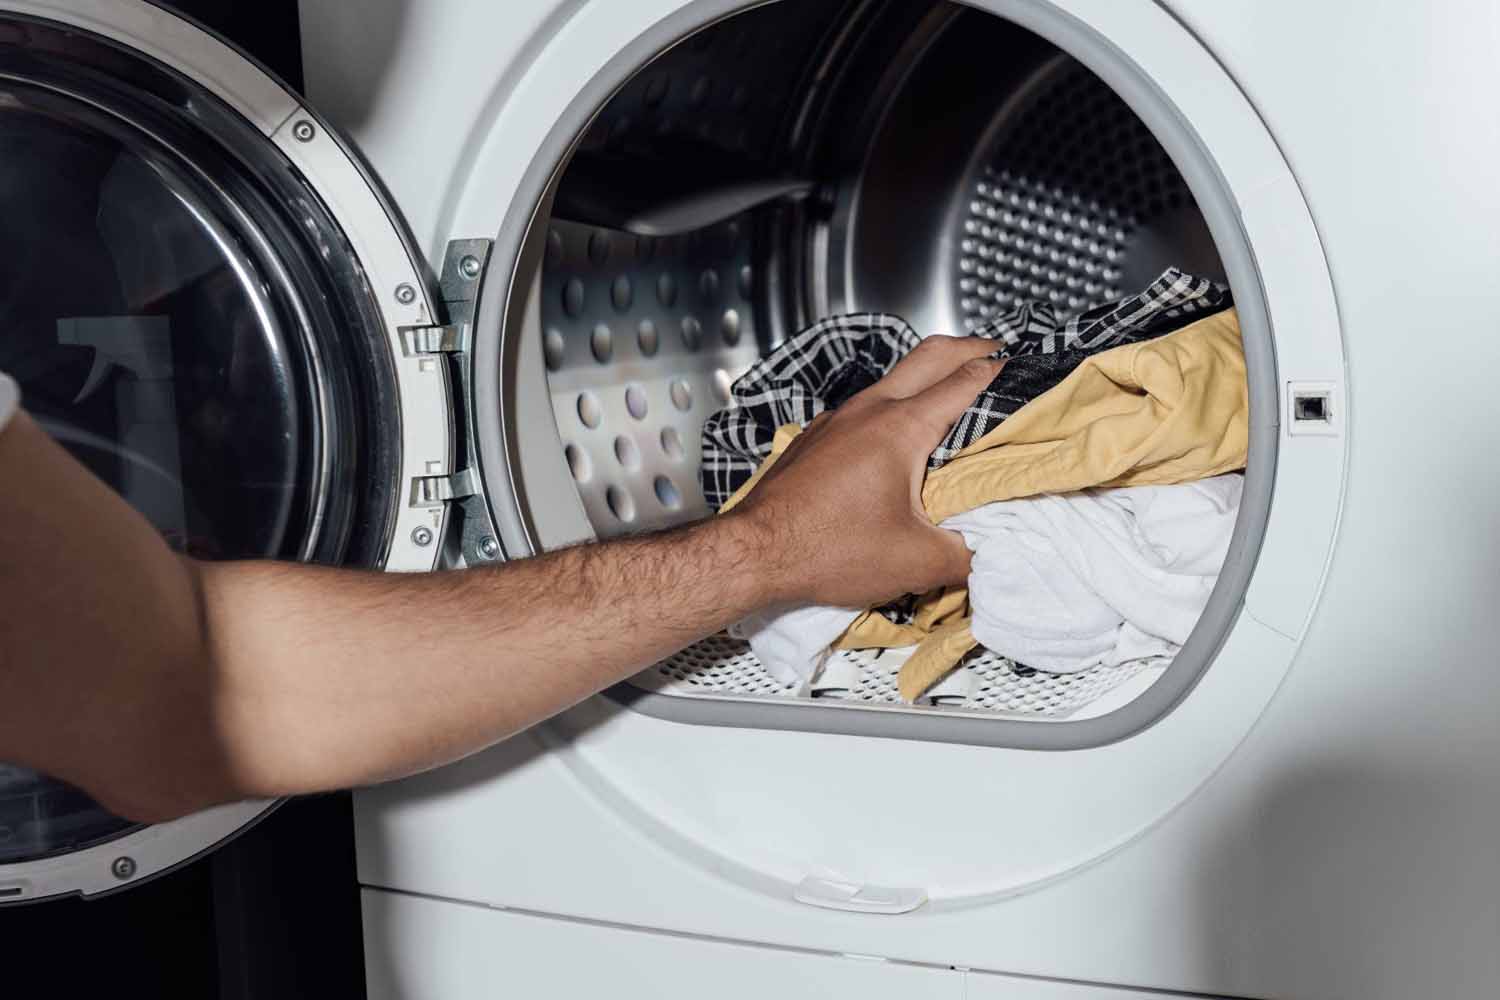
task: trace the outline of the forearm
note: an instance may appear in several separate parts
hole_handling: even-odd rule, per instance
[[[769,603],[816,601],[854,607],[963,580],[970,562],[963,539],[933,527],[920,506],[926,457],[997,369],[988,341],[935,338],[918,347],[884,380],[811,424],[734,513],[670,534],[586,547],[493,568],[420,577],[268,563],[205,565],[176,557],[148,523],[21,415],[0,436],[0,761],[29,766],[75,784],[130,819],[160,819],[223,800],[305,792],[371,782],[443,763],[498,741]]]
[[[146,522],[23,418],[0,436],[0,470],[26,470],[27,489],[0,489],[0,761],[23,764],[76,784],[131,818],[158,819],[219,801],[344,787],[419,770],[482,748],[554,713],[775,598],[785,579],[752,521],[735,515],[664,535],[584,547],[491,568],[416,577],[271,563],[201,564],[175,556]]]
[[[504,739],[777,598],[785,573],[768,561],[754,521],[730,516],[669,534],[577,548],[488,569],[414,577],[270,564],[203,565],[199,568],[214,685],[214,731],[225,745],[218,757],[235,768],[227,782],[238,795],[277,795],[366,783],[438,765]]]

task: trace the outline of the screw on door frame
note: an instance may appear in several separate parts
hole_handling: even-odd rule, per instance
[[[482,271],[482,264],[478,257],[473,255],[466,255],[459,261],[459,272],[465,279],[472,280],[478,278]]]
[[[486,560],[492,561],[498,558],[500,554],[500,546],[496,538],[492,536],[486,536],[480,540],[477,548],[480,556]]]
[[[316,127],[309,121],[303,120],[297,122],[293,127],[293,136],[299,141],[304,143],[312,141],[316,135]]]
[[[128,880],[136,874],[137,864],[133,859],[127,856],[121,856],[113,861],[111,865],[111,872],[119,880]]]
[[[434,538],[434,534],[432,530],[425,526],[418,526],[412,531],[411,536],[412,541],[419,547],[425,547],[431,544]]]
[[[414,286],[408,283],[401,283],[395,290],[395,297],[398,303],[405,305],[409,305],[415,302],[417,298],[417,292]]]

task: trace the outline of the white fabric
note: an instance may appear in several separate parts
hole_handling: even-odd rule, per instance
[[[975,638],[985,647],[1040,671],[1069,673],[1151,657],[1174,656],[1199,619],[1222,568],[1240,503],[1244,477],[1235,473],[1188,484],[1089,491],[993,503],[951,518],[942,526],[962,533],[974,556],[968,583]],[[808,606],[747,618],[730,631],[747,640],[769,674],[786,684],[808,683],[827,660],[829,646],[861,613],[850,609]]]
[[[830,654],[830,647],[863,612],[855,610],[821,606],[802,606],[780,611],[767,611],[748,617],[730,628],[731,635],[747,640],[766,672],[782,684],[802,688],[818,674]]]
[[[1226,556],[1240,502],[1244,477],[1236,474],[1181,485],[1100,490],[993,503],[950,519],[944,526],[962,532],[974,554],[969,581],[974,637],[983,646],[1041,671],[1069,673],[1151,657],[1175,655],[1200,618]]]
[[[0,430],[2,432],[19,408],[20,394],[17,384],[8,376],[0,371]]]

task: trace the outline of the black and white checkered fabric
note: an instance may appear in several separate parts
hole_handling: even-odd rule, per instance
[[[792,336],[777,349],[754,365],[732,385],[730,406],[708,417],[703,428],[701,478],[705,498],[716,511],[744,484],[770,453],[776,429],[787,424],[806,425],[826,409],[833,409],[877,381],[922,340],[903,319],[890,314],[862,313],[829,317]]]
[[[979,440],[1024,405],[1060,383],[1088,357],[1109,349],[1162,336],[1232,304],[1227,288],[1171,268],[1139,294],[1089,310],[1064,323],[1047,303],[1025,303],[981,328],[975,335],[995,338],[1007,345],[997,354],[1010,359],[1000,374],[955,423],[951,432],[933,454],[928,467],[939,468],[973,442]]]
[[[770,453],[776,429],[787,424],[805,425],[824,410],[835,409],[883,376],[922,339],[903,319],[889,314],[865,313],[829,317],[797,334],[753,367],[732,386],[730,406],[708,417],[703,429],[701,481],[706,501],[718,510],[749,478]],[[1024,303],[973,333],[998,340],[996,356],[1010,359],[999,375],[963,414],[931,457],[930,468],[938,468],[1030,401],[1056,385],[1088,357],[1105,350],[1162,336],[1232,304],[1227,288],[1171,268],[1139,294],[1086,311],[1066,322],[1046,303]]]

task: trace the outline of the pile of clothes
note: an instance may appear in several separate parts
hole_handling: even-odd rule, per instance
[[[1171,269],[1139,294],[1064,321],[1045,304],[1025,304],[974,332],[993,339],[1007,363],[931,456],[922,499],[932,521],[962,534],[974,555],[967,587],[946,588],[879,608],[797,607],[766,612],[739,623],[732,631],[747,640],[767,671],[785,685],[806,686],[835,649],[916,647],[899,672],[900,694],[914,701],[981,646],[1037,670],[1061,674],[1175,654],[1196,624],[1222,568],[1239,508],[1248,442],[1248,391],[1237,317],[1226,288]],[[732,509],[809,421],[877,381],[920,342],[921,336],[897,316],[861,314],[827,319],[791,338],[734,383],[730,407],[710,417],[704,427],[702,487],[711,506]]]

